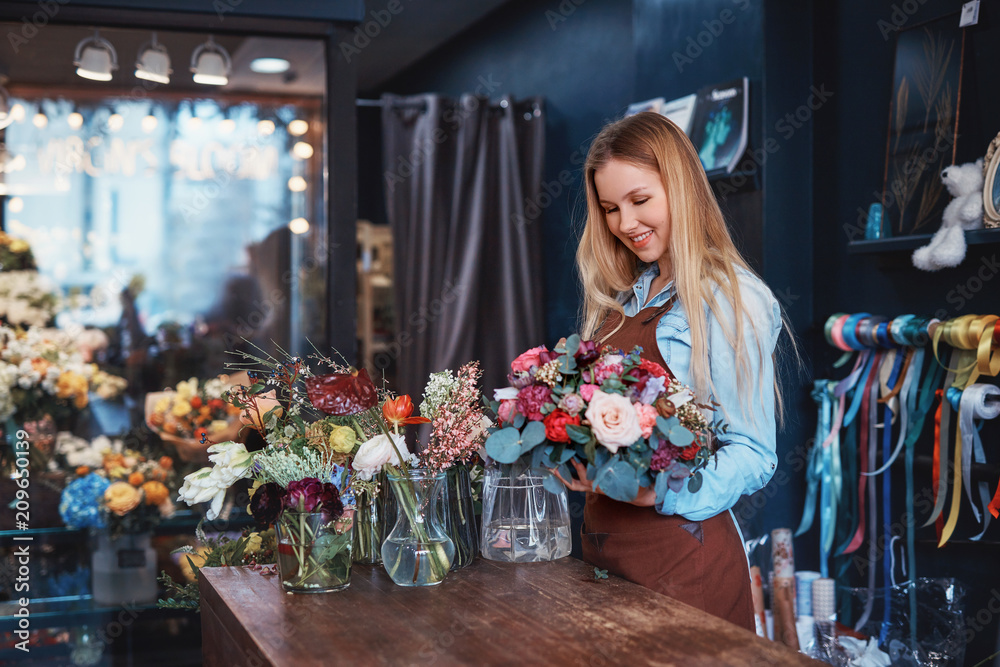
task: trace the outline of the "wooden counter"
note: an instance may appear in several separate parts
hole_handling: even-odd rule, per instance
[[[276,576],[266,577],[245,568],[206,568],[200,578],[204,665],[208,666],[403,665],[502,664],[595,665],[711,665],[770,666],[819,664],[789,649],[667,597],[615,577],[595,581],[593,567],[574,559],[522,565],[497,563],[480,558],[465,569],[450,573],[440,586],[427,588],[405,588],[394,585],[381,567],[355,566],[350,589],[336,593],[287,595],[281,589]]]

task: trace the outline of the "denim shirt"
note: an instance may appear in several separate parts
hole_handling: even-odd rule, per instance
[[[774,375],[772,356],[781,327],[780,307],[769,288],[760,279],[740,270],[738,276],[743,303],[748,315],[744,323],[743,341],[749,365],[749,383],[743,394],[754,397],[751,409],[746,410],[740,405],[736,382],[736,358],[721,326],[706,304],[709,370],[715,389],[714,400],[723,407],[714,416],[728,422],[729,429],[715,459],[702,470],[703,484],[697,492],[691,493],[685,485],[680,492],[669,491],[656,511],[666,515],[676,514],[693,521],[701,521],[731,509],[743,494],[751,494],[763,488],[773,475],[777,461],[773,387]],[[691,375],[692,344],[687,316],[681,303],[677,301],[658,323],[656,334],[659,350],[676,378],[693,389],[695,384]],[[641,308],[663,305],[675,290],[673,281],[646,303],[652,279],[659,274],[659,267],[654,263],[637,280],[633,287],[633,295],[624,305],[625,314],[633,317]],[[721,312],[732,314],[732,306],[716,287],[715,292]],[[762,369],[756,338],[759,334],[763,359]],[[750,412],[757,413],[755,422]]]

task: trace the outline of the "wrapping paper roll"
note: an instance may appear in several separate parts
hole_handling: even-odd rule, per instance
[[[835,582],[833,579],[825,578],[819,578],[812,581],[812,614],[817,622],[824,621],[834,621],[836,617]]]
[[[795,577],[780,577],[776,576],[773,581],[772,609],[774,617],[774,630],[775,640],[784,644],[795,650],[799,650],[799,646],[794,608],[795,600]]]
[[[772,560],[774,576],[776,580],[782,578],[793,578],[795,573],[794,560],[794,551],[792,541],[792,530],[785,528],[773,529],[771,533],[772,543]]]
[[[795,572],[796,586],[796,617],[812,615],[812,582],[821,576],[819,572],[803,570]]]
[[[750,570],[751,588],[755,619],[758,635],[767,637],[767,624],[765,614],[765,609],[763,585],[761,572],[759,566],[752,566]]]

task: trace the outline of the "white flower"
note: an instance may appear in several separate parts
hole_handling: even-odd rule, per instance
[[[494,392],[494,400],[500,401],[501,400],[506,400],[515,399],[518,397],[519,389],[512,387],[505,387],[507,388],[495,389]]]
[[[627,397],[621,395],[595,390],[585,414],[597,441],[614,454],[622,447],[629,447],[642,437],[642,433],[636,408]]]
[[[399,466],[401,462],[396,450],[398,450],[409,462],[411,455],[406,445],[404,436],[393,434],[391,442],[385,434],[374,437],[361,445],[353,461],[353,466],[360,478],[365,480],[370,479],[386,463]]]
[[[247,451],[245,445],[237,442],[228,441],[221,443],[213,444],[208,448],[209,460],[214,463],[216,467],[237,469],[242,468],[246,468],[252,463],[253,455]]]
[[[211,500],[211,505],[205,516],[210,520],[217,518],[223,503],[228,485],[219,487],[215,482],[219,481],[213,477],[214,469],[205,467],[185,477],[184,483],[179,491],[179,499],[190,505],[194,505]]]

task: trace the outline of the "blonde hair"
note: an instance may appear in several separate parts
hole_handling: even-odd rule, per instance
[[[737,391],[743,397],[750,380],[748,352],[742,344],[745,320],[750,322],[755,334],[758,359],[763,362],[762,338],[745,306],[739,286],[738,269],[755,275],[734,245],[727,226],[693,145],[679,128],[659,113],[643,112],[606,125],[592,143],[584,167],[587,216],[576,258],[583,286],[582,329],[584,338],[592,338],[610,313],[625,314],[618,295],[630,289],[646,265],[609,230],[604,209],[600,204],[595,182],[595,172],[614,159],[659,173],[666,194],[670,226],[669,250],[677,296],[687,314],[692,344],[691,374],[696,392],[703,399],[716,390],[710,376],[707,343],[707,317],[702,304],[706,304],[722,327],[724,336],[735,352]],[[715,285],[732,306],[735,317],[731,320],[723,315],[715,295]],[[774,386],[776,413],[781,417],[782,403],[776,369]],[[757,415],[747,399],[740,407],[744,414]]]

